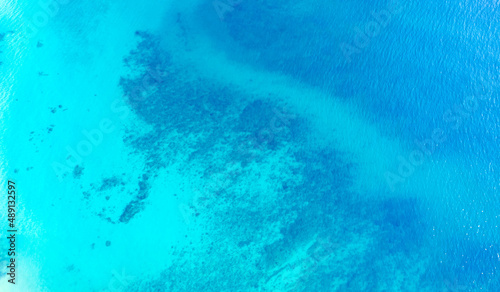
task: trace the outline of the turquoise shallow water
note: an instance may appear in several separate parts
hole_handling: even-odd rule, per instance
[[[259,1],[122,1],[6,1],[0,2],[1,177],[6,186],[8,179],[16,183],[16,284],[11,283],[8,231],[7,186],[2,193],[0,234],[2,238],[0,291],[499,291],[499,242],[498,109],[498,4],[484,1],[433,1],[425,4],[412,1]]]

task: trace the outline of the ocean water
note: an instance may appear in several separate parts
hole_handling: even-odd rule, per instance
[[[494,1],[410,1],[406,0],[348,1],[225,0],[149,1],[0,0],[0,174],[3,187],[0,203],[0,291],[284,291],[500,291],[499,186],[499,41],[500,5]],[[15,184],[16,196],[14,224],[8,198],[9,180]]]

